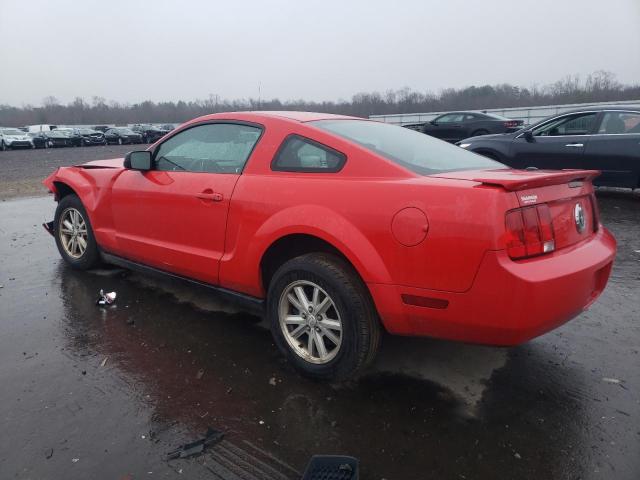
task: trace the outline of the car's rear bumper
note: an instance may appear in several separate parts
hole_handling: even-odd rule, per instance
[[[527,341],[559,326],[578,315],[594,302],[606,286],[616,252],[616,241],[608,231],[602,227],[592,239],[543,257],[515,262],[503,251],[490,251],[485,254],[471,288],[462,294],[392,285],[372,284],[368,285],[386,329],[393,334],[428,336],[475,343],[498,345],[514,345]],[[414,303],[421,303],[432,306],[418,306]]]

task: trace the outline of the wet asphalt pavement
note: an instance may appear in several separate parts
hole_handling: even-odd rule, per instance
[[[640,199],[636,193],[599,193],[603,221],[618,239],[619,253],[607,290],[591,309],[558,330],[512,350],[420,339],[386,337],[377,364],[362,378],[336,386],[301,379],[279,355],[260,319],[239,311],[195,286],[112,269],[84,272],[73,271],[62,263],[53,240],[39,225],[52,217],[55,204],[50,196],[0,201],[0,479],[129,479],[152,478],[239,479],[296,479],[312,454],[345,454],[359,457],[364,479],[640,479]],[[183,443],[199,438],[209,426],[226,432],[225,440],[196,458],[166,461],[165,454]],[[99,290],[118,292],[115,306],[101,309],[94,304]]]

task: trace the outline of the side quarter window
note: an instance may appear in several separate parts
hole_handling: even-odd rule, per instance
[[[249,125],[230,123],[213,123],[191,127],[173,136],[164,142],[156,149],[154,157],[154,169],[164,171],[181,171],[232,174],[237,174],[241,173],[262,132],[261,128]]]
[[[340,152],[307,138],[296,135],[289,135],[283,142],[271,163],[271,169],[275,171],[321,173],[331,173],[340,171],[343,167],[346,161],[346,156]]]

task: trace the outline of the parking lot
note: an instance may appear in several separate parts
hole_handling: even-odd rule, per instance
[[[591,309],[562,327],[524,345],[510,349],[475,346],[426,339],[386,337],[376,365],[362,377],[347,384],[322,384],[303,379],[281,358],[261,320],[213,297],[210,292],[182,283],[111,269],[84,272],[71,270],[61,261],[52,238],[40,226],[52,218],[55,204],[39,182],[56,167],[122,155],[132,147],[100,147],[0,152],[0,251],[3,262],[0,272],[0,413],[5,434],[0,437],[0,478],[93,478],[98,471],[103,478],[192,478],[295,479],[313,454],[344,454],[359,457],[365,479],[492,479],[496,478],[637,479],[640,465],[640,196],[629,191],[598,191],[602,220],[618,240],[618,254],[607,289]],[[225,432],[225,440],[195,459],[166,460],[166,452],[202,436],[208,426]],[[117,292],[117,304],[106,309],[94,304],[100,289]]]

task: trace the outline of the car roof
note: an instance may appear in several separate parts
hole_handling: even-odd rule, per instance
[[[592,111],[616,111],[620,110],[625,111],[640,111],[640,105],[622,105],[617,104],[613,105],[596,105],[588,107],[579,108],[558,113],[557,115],[561,115],[565,114],[585,112]]]
[[[234,119],[251,121],[252,120],[256,121],[261,119],[270,118],[285,119],[300,122],[308,122],[320,120],[343,119],[352,119],[363,120],[362,118],[349,116],[314,112],[288,111],[245,111],[241,112],[226,112],[202,116],[187,123],[192,123],[220,119]]]
[[[478,111],[470,110],[468,111],[456,111],[446,112],[439,115],[439,116],[453,114],[477,114],[486,115],[486,113],[481,111]]]

